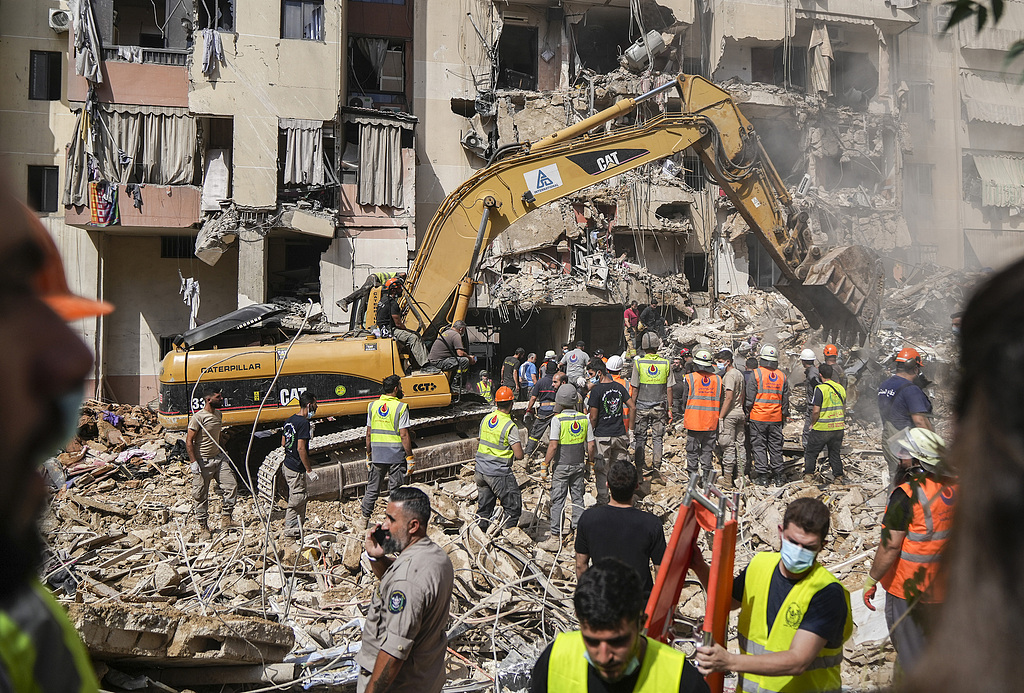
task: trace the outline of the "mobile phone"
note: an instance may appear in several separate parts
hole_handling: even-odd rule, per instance
[[[373,539],[378,545],[383,546],[385,542],[386,538],[386,533],[382,527],[378,527],[372,534]]]

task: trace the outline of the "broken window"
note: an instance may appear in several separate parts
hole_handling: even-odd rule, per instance
[[[867,54],[836,51],[833,66],[833,77],[832,82],[835,103],[859,110],[866,110],[868,103],[878,90],[878,72],[876,68],[871,62]]]
[[[330,161],[334,154],[334,140],[333,123],[326,123],[317,120],[291,119],[281,118],[279,122],[279,187],[314,187],[337,183]]]
[[[166,5],[162,2],[156,3],[151,0],[113,0],[113,40],[108,42],[116,46],[136,46],[148,48],[161,48],[170,47],[165,44],[164,32],[160,29],[166,24]]]
[[[684,257],[683,273],[687,280],[692,291],[707,291],[709,286],[708,282],[709,278],[709,266],[706,253],[687,253]]]
[[[772,85],[805,89],[807,84],[806,67],[806,48],[794,46],[790,46],[788,53],[782,45],[775,48],[764,48],[754,47],[750,48],[751,62],[751,81]]]
[[[682,156],[683,178],[686,185],[694,190],[703,190],[705,186],[706,174],[702,160],[696,154],[686,153]]]
[[[781,271],[767,251],[752,233],[746,235],[748,255],[748,274],[754,287],[767,289],[772,287],[781,275]]]
[[[322,41],[324,36],[324,5],[323,0],[283,0],[282,13],[281,37],[285,39],[298,39]]]
[[[202,211],[220,211],[222,202],[231,198],[231,168],[233,144],[233,118],[210,117],[201,119],[202,141],[204,145],[202,207]]]
[[[234,31],[234,0],[195,0],[198,5],[199,29],[213,28],[228,31]]]
[[[932,196],[932,165],[912,163],[905,166],[908,188],[912,191],[919,195]]]
[[[404,40],[374,37],[351,37],[349,41],[349,73],[350,93],[349,106],[373,108],[375,102],[396,103],[394,98],[377,98],[385,94],[401,95],[397,102],[404,103],[406,66],[405,61],[406,42]]]
[[[538,73],[538,28],[534,26],[522,26],[510,25],[506,20],[498,44],[498,68],[497,87],[508,89],[537,90]]]
[[[575,67],[575,73],[588,68],[598,73],[606,73],[614,71],[619,67],[619,55],[634,42],[629,36],[630,20],[630,13],[628,9],[602,7],[588,10],[582,20],[572,25],[571,37],[573,41],[575,52],[580,62]]]

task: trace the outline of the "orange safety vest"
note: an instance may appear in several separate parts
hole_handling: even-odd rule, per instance
[[[721,378],[716,374],[692,372],[688,374],[684,378],[687,384],[687,399],[684,412],[684,425],[687,430],[698,431],[710,431],[717,430],[721,405],[722,385]]]
[[[781,423],[783,417],[782,408],[783,392],[786,381],[785,375],[779,369],[771,370],[759,367],[754,372],[754,380],[756,384],[756,390],[754,402],[749,417],[751,421],[774,423]]]
[[[880,582],[885,590],[896,597],[909,600],[919,595],[922,602],[936,603],[944,600],[944,584],[939,578],[941,554],[951,530],[958,492],[957,484],[944,484],[929,477],[923,476],[899,486],[912,500],[912,519],[902,545],[900,558]]]
[[[613,381],[621,385],[627,393],[627,396],[632,397],[630,381],[617,374],[609,374]],[[625,406],[625,402],[623,402],[623,411],[622,415],[624,420],[629,418],[629,408]]]

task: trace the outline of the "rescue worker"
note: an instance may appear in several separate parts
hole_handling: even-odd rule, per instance
[[[750,435],[754,464],[755,483],[761,486],[784,485],[783,466],[783,427],[788,417],[789,403],[789,386],[786,377],[778,367],[778,352],[774,346],[767,344],[761,348],[759,367],[754,370],[745,398],[749,412]]]
[[[844,388],[848,388],[848,380],[843,369],[838,363],[838,349],[835,344],[830,343],[825,346],[823,350],[824,362],[832,367],[833,373],[833,380],[838,383]]]
[[[634,415],[630,418],[634,434],[635,454],[634,460],[640,475],[644,474],[646,442],[649,436],[653,439],[651,480],[664,485],[660,472],[663,452],[663,441],[666,423],[673,420],[672,410],[673,398],[671,388],[675,383],[668,360],[658,355],[657,351],[661,341],[655,333],[645,333],[641,341],[641,347],[645,353],[634,358],[633,372],[631,378],[632,398],[636,405]]]
[[[396,272],[378,271],[370,274],[366,279],[361,287],[344,298],[336,302],[336,305],[344,311],[358,300],[367,298],[373,288],[383,286],[389,280],[394,278],[404,282],[407,276],[407,272]]]
[[[534,387],[527,405],[527,412],[531,414],[532,418],[526,452],[527,457],[532,457],[543,443],[546,448],[551,420],[555,413],[555,395],[559,386],[565,382],[566,375],[557,369],[557,362],[548,362],[547,371]]]
[[[466,339],[467,329],[466,323],[461,320],[457,320],[448,328],[442,332],[434,342],[429,353],[429,363],[439,370],[446,373],[450,383],[455,372],[462,373],[468,370],[469,366],[477,361],[476,357],[468,352]]]
[[[630,386],[628,379],[622,376],[621,372],[625,365],[625,361],[623,357],[619,355],[612,355],[608,360],[606,367],[613,381],[618,383],[624,387],[628,393]],[[629,412],[624,410],[624,416],[629,417]]]
[[[639,314],[637,301],[633,300],[630,304],[624,311],[623,316],[624,336],[627,348],[633,348],[636,342],[637,327],[639,322]]]
[[[477,393],[489,403],[493,403],[494,399],[493,386],[493,382],[489,375],[489,372],[485,370],[481,370],[479,373],[478,380],[476,385]]]
[[[547,370],[547,365],[550,363],[554,363],[557,371],[557,365],[558,359],[554,351],[549,349],[545,352],[543,360],[538,369],[539,377],[543,377]]]
[[[389,493],[404,485],[406,476],[414,470],[415,465],[409,428],[409,408],[401,400],[404,396],[400,376],[390,375],[384,379],[382,386],[383,396],[369,404],[366,427],[366,440],[368,479],[364,497],[361,503],[361,517],[356,522],[356,531],[365,530],[386,476]]]
[[[823,382],[816,387],[811,400],[811,428],[804,455],[804,481],[809,483],[813,482],[817,459],[822,449],[827,449],[828,461],[832,471],[834,484],[845,484],[841,451],[845,430],[845,413],[846,391],[844,387],[834,380],[834,373],[831,365],[825,363],[820,366],[819,371]]]
[[[285,515],[283,537],[302,537],[307,501],[307,481],[315,481],[319,476],[313,471],[308,452],[308,445],[311,434],[311,421],[317,410],[317,398],[307,390],[299,395],[300,411],[286,420],[282,430],[282,447],[284,451],[282,471],[288,490],[288,503]]]
[[[829,510],[819,499],[797,498],[787,506],[780,528],[781,552],[759,552],[733,581],[733,608],[740,608],[738,625],[740,654],[731,653],[720,644],[697,648],[696,661],[701,673],[733,671],[739,675],[735,691],[804,693],[839,692],[842,687],[840,667],[843,659],[843,644],[852,634],[853,622],[849,593],[837,579],[815,560],[825,544],[830,522]],[[695,552],[694,571],[706,586],[708,570],[699,552]]]
[[[504,386],[499,388],[495,395],[496,411],[482,419],[479,431],[479,443],[475,459],[475,480],[478,492],[478,513],[480,529],[487,530],[495,510],[496,499],[500,502],[506,519],[500,529],[516,527],[522,512],[522,502],[520,488],[512,469],[513,459],[520,460],[524,457],[517,424],[510,415],[515,398],[511,389]]]
[[[381,337],[390,337],[407,348],[415,362],[416,366],[424,370],[437,372],[435,368],[429,364],[429,354],[423,341],[419,335],[405,327],[398,300],[403,290],[403,284],[398,278],[387,279],[384,285],[385,293],[377,307],[376,318],[377,327]]]
[[[67,443],[77,428],[85,381],[91,372],[93,357],[85,343],[72,331],[69,322],[108,314],[114,308],[109,304],[71,294],[56,245],[34,213],[14,199],[6,182],[0,178],[0,267],[4,308],[0,322],[6,348],[2,366],[7,397],[0,406],[4,445],[0,449],[0,469],[4,481],[0,488],[0,544],[3,550],[0,566],[0,690],[16,693],[64,692],[95,693],[100,688],[85,646],[62,607],[36,576],[44,548],[37,523],[47,503],[47,492],[39,471],[43,461]]]
[[[538,383],[539,376],[536,364],[537,358],[536,353],[529,353],[525,360],[519,368],[518,379],[520,389],[517,398],[523,401],[527,401],[533,388]]]
[[[684,375],[687,373],[684,371],[683,360],[679,357],[675,357],[671,359],[671,371],[675,382],[671,388],[673,400],[672,413],[675,424],[674,429],[679,430],[682,426],[685,401],[683,395],[685,384]]]
[[[638,336],[641,342],[638,346],[642,349],[642,338],[644,334],[652,333],[661,338],[665,328],[666,322],[659,309],[659,302],[656,298],[652,298],[649,303],[643,310],[640,315],[638,326]]]
[[[932,429],[931,420],[932,405],[930,400],[918,384],[922,369],[922,362],[919,352],[911,347],[905,347],[899,351],[896,357],[896,373],[881,384],[878,390],[878,405],[882,423],[882,451],[888,465],[890,484],[894,482],[899,466],[899,459],[892,451],[889,441],[904,428],[916,427]]]
[[[519,395],[520,384],[519,381],[519,368],[523,359],[525,359],[526,353],[524,347],[518,347],[513,354],[505,358],[501,367],[499,386],[509,387],[518,398]]]
[[[576,410],[578,395],[573,385],[561,384],[556,392],[555,413],[549,431],[550,439],[541,470],[542,479],[546,480],[551,469],[550,538],[539,547],[551,551],[557,551],[561,548],[564,504],[567,495],[571,495],[571,532],[575,530],[584,508],[585,477],[593,464],[595,453],[595,437],[588,416]]]
[[[937,434],[925,428],[910,428],[896,442],[904,480],[892,493],[882,521],[881,539],[864,586],[863,599],[868,609],[875,610],[872,602],[879,582],[886,593],[885,616],[901,669],[908,674],[918,662],[926,646],[930,627],[935,623],[938,609],[944,599],[944,584],[939,572],[941,558],[952,527],[959,487],[942,465],[945,449],[944,440]]]
[[[645,605],[640,577],[632,567],[614,557],[599,559],[579,577],[573,603],[581,630],[560,633],[538,658],[530,676],[530,693],[601,693],[612,691],[619,693],[708,693],[708,685],[682,652],[642,634]]]
[[[697,369],[693,363],[693,355],[691,350],[684,346],[680,351],[680,357],[682,360],[682,365],[685,373],[689,373],[693,372]]]
[[[719,483],[722,488],[730,488],[734,486],[734,480],[744,473],[746,463],[737,469],[737,463],[741,449],[745,451],[745,437],[746,419],[743,408],[744,396],[744,377],[733,365],[733,352],[728,349],[723,349],[716,354],[717,372],[722,381],[723,395],[719,418],[719,427],[718,442],[721,452],[722,476]]]
[[[686,445],[687,463],[687,471],[691,478],[700,471],[707,472],[713,468],[713,455],[718,436],[719,419],[722,400],[722,380],[716,373],[710,352],[706,349],[698,349],[694,354],[694,364],[698,370],[683,377],[682,404],[684,423],[687,435]]]
[[[233,526],[232,515],[237,499],[237,484],[228,456],[221,445],[222,425],[222,408],[225,400],[220,387],[207,385],[203,393],[204,407],[192,415],[189,422],[185,442],[191,465],[191,491],[198,528],[198,537],[203,541],[211,538],[208,522],[210,485],[216,479],[222,499],[221,510],[221,529],[227,530]]]
[[[588,397],[588,415],[595,437],[597,455],[594,466],[594,475],[597,503],[603,505],[609,503],[609,493],[607,475],[612,463],[620,458],[624,459],[628,458],[628,439],[629,422],[627,413],[634,405],[629,395],[629,390],[612,379],[604,362],[593,359],[590,368],[597,376],[598,382],[593,384]]]
[[[806,348],[800,353],[800,359],[804,369],[804,384],[806,392],[806,414],[802,433],[801,442],[802,446],[806,449],[808,445],[809,431],[811,430],[811,411],[812,407],[811,402],[815,389],[822,381],[819,371],[815,365],[816,356],[813,350]]]
[[[567,382],[577,388],[578,393],[581,398],[586,391],[586,368],[590,361],[590,357],[585,350],[585,343],[582,341],[577,341],[574,349],[565,353],[559,362],[559,366],[564,366],[567,377]]]

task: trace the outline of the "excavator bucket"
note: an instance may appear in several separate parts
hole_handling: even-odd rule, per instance
[[[835,247],[814,264],[806,262],[797,269],[798,275],[805,275],[800,283],[783,278],[775,285],[803,314],[813,328],[823,328],[832,340],[840,340],[849,344],[862,344],[877,324],[884,281],[881,259],[871,250],[862,246]]]

